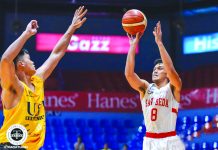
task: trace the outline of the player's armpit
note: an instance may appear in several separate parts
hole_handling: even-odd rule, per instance
[[[173,95],[176,101],[179,102],[180,102],[180,97],[181,93],[180,95],[181,89],[180,90],[176,89],[176,87],[170,83],[170,87]]]

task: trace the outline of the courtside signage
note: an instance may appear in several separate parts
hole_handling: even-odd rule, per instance
[[[87,53],[99,53],[118,54],[127,54],[129,49],[129,40],[127,36],[119,36],[111,35],[113,36],[103,35],[93,35],[80,34],[76,35],[72,35],[70,43],[67,49],[68,52]],[[38,33],[36,36],[36,50],[39,51],[51,51],[54,47],[63,34],[43,33]],[[138,48],[137,46],[136,52],[138,52]]]
[[[70,91],[72,92],[64,91],[45,91],[45,99],[44,104],[47,110],[61,111],[94,112],[129,112],[136,113],[142,111],[140,98],[138,94],[133,93],[111,92],[78,92]],[[211,108],[218,107],[218,86],[213,88],[202,88],[182,90],[181,95],[180,109],[194,109]],[[154,105],[162,105],[165,101],[160,97],[158,101],[156,101]],[[0,101],[0,111],[2,108],[2,104]]]
[[[218,31],[217,33],[207,34],[191,36],[187,36],[183,38],[183,53],[186,54],[195,54],[200,53],[211,52],[218,51]]]

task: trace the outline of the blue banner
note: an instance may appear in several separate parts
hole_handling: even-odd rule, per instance
[[[183,38],[183,53],[186,54],[193,54],[200,53],[211,52],[218,51],[218,33],[214,33],[210,34],[199,35],[191,36],[187,36]]]

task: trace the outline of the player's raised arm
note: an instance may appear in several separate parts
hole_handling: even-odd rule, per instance
[[[13,62],[13,61],[18,54],[21,50],[26,42],[31,36],[36,34],[37,32],[38,25],[36,20],[32,20],[27,26],[25,31],[21,34],[19,38],[12,43],[3,54],[1,60],[0,66],[1,80],[1,85],[3,89],[8,90],[15,90],[19,88],[19,81],[15,73],[15,66]]]
[[[127,34],[129,38],[130,44],[130,48],[127,56],[125,70],[125,75],[127,80],[131,87],[140,93],[140,95],[141,99],[144,95],[145,91],[147,88],[149,84],[147,81],[140,79],[140,77],[136,74],[134,70],[135,68],[135,61],[136,47],[139,42],[140,39],[142,35],[143,34],[137,33],[135,37]]]
[[[159,21],[154,29],[153,34],[154,34],[156,43],[159,49],[161,58],[163,62],[165,69],[167,73],[167,75],[170,81],[170,84],[173,86],[174,94],[175,97],[178,102],[180,101],[180,94],[179,94],[181,90],[182,84],[182,82],[178,74],[175,69],[172,61],[167,51],[164,46],[163,42],[162,41],[162,34],[160,21]]]
[[[55,46],[50,56],[49,57],[41,67],[37,70],[36,74],[42,78],[44,80],[46,80],[55,68],[56,67],[58,63],[64,55],[68,46],[70,42],[70,40],[72,36],[77,29],[81,27],[86,20],[86,18],[84,17],[87,12],[87,8],[86,10],[83,5],[76,10],[71,24],[65,33],[58,42]]]

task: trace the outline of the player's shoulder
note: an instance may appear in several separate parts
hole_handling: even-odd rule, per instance
[[[153,83],[149,83],[148,87],[147,88],[147,93],[150,94],[154,92],[156,88],[155,84]]]
[[[32,81],[41,82],[43,82],[43,80],[38,74],[34,74],[31,78]]]

